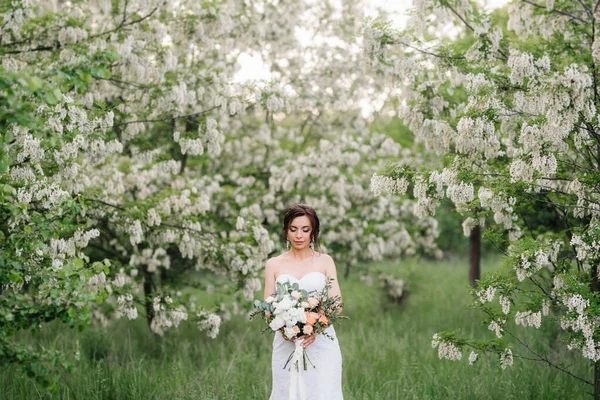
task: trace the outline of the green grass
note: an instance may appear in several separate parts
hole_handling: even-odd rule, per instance
[[[373,267],[408,279],[408,294],[405,301],[399,305],[388,303],[378,285],[367,287],[356,274],[340,282],[345,303],[344,312],[351,319],[336,327],[343,357],[343,389],[346,400],[394,399],[584,399],[592,388],[543,363],[514,359],[514,367],[502,370],[496,357],[482,355],[474,367],[467,364],[468,351],[462,361],[439,360],[431,344],[432,335],[437,331],[461,328],[466,336],[489,339],[493,333],[480,324],[479,313],[464,307],[470,300],[467,288],[467,266],[464,260],[433,262],[414,259],[402,262],[399,266],[381,264]],[[159,340],[151,336],[142,320],[131,323],[120,321],[107,330],[92,328],[79,334],[52,323],[34,338],[22,335],[22,340],[50,347],[54,346],[74,354],[78,340],[81,358],[77,371],[63,380],[55,396],[40,396],[30,380],[22,376],[16,367],[0,371],[0,399],[57,398],[62,399],[267,399],[270,392],[271,378],[270,363],[272,334],[259,334],[263,326],[259,321],[248,322],[240,315],[222,324],[220,337],[212,341],[189,324]],[[578,353],[568,353],[556,332],[544,319],[541,329],[516,327],[513,320],[508,325],[530,344],[543,349],[554,361],[564,363],[571,371],[588,380],[593,379],[590,364],[582,360]],[[483,262],[483,273],[497,267],[499,259],[490,259]],[[528,355],[523,349],[514,344],[514,354]]]

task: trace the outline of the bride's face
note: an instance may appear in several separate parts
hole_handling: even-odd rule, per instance
[[[301,250],[309,247],[310,243],[312,229],[312,225],[310,219],[306,216],[300,216],[293,219],[288,228],[287,236],[291,246],[296,250]]]

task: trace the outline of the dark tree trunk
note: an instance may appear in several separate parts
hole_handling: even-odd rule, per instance
[[[146,315],[147,323],[149,328],[154,317],[154,313],[152,293],[153,287],[153,274],[148,271],[146,267],[144,267],[144,280],[143,284],[144,294],[144,300]]]
[[[600,361],[594,363],[594,399],[596,400],[600,400]]]
[[[594,362],[594,400],[600,400],[600,361]],[[600,282],[598,278],[598,265],[592,267],[591,274],[592,281],[590,285],[590,290],[593,292],[600,292]]]
[[[475,226],[472,230],[470,235],[469,244],[470,251],[469,270],[469,282],[472,287],[476,287],[477,285],[476,281],[480,279],[481,237],[481,231],[480,226]]]

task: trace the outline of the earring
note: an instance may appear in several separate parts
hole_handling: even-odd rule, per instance
[[[289,250],[290,248],[290,243],[289,239],[286,239],[286,249]]]
[[[309,246],[311,249],[312,250],[314,250],[314,238],[311,238],[311,240]]]

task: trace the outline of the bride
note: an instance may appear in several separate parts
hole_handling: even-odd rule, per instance
[[[304,335],[302,344],[314,366],[308,364],[307,370],[300,369],[299,374],[291,370],[294,366],[283,368],[295,347],[294,343],[283,336],[281,332],[276,332],[273,343],[272,364],[272,388],[270,400],[342,400],[343,396],[341,387],[342,369],[342,358],[334,327],[330,326],[326,331],[334,340],[322,335]],[[309,291],[323,290],[328,276],[334,279],[329,290],[329,297],[341,295],[334,262],[330,256],[315,251],[319,234],[319,220],[314,209],[308,206],[299,204],[289,209],[284,218],[283,235],[288,251],[267,261],[265,271],[264,299],[276,292],[276,282],[298,283],[302,289]]]

